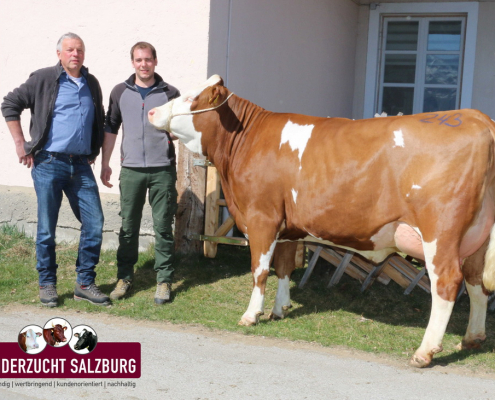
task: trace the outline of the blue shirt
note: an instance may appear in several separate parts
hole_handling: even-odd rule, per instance
[[[152,90],[157,86],[157,82],[156,82],[150,87],[146,87],[148,88],[142,87],[136,84],[135,86],[138,90],[141,95],[142,99],[144,100],[148,93]]]
[[[87,155],[91,154],[91,150],[92,128],[94,120],[94,106],[91,94],[86,79],[82,76],[80,88],[64,71],[59,78],[59,89],[53,112],[50,130],[48,135],[48,139],[43,150],[68,154]]]

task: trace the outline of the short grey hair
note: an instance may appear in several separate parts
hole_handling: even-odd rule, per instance
[[[57,51],[61,52],[62,50],[62,42],[66,39],[76,39],[82,42],[84,49],[85,49],[84,41],[76,34],[71,32],[70,32],[63,34],[58,41],[56,47]]]

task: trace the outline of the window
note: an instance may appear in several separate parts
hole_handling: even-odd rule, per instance
[[[388,115],[396,115],[400,112],[407,114],[465,108],[471,107],[478,12],[478,4],[473,2],[449,2],[435,3],[380,3],[374,10],[370,10],[364,101],[364,118],[370,118],[384,110]]]
[[[381,72],[378,99],[378,113],[383,111],[390,115],[397,115],[400,111],[404,114],[410,114],[422,112],[441,111],[459,108],[460,88],[462,66],[465,18],[452,18],[410,17],[405,19],[389,18],[384,18],[384,32],[382,45]]]

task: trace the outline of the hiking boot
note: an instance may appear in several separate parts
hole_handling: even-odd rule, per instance
[[[172,284],[164,282],[165,283],[158,283],[154,299],[155,304],[164,304],[165,302],[170,301]]]
[[[76,283],[74,294],[74,300],[78,301],[85,300],[91,302],[92,304],[105,306],[110,305],[110,301],[109,297],[102,293],[95,283],[91,283],[90,285],[80,285]]]
[[[49,284],[44,286],[39,286],[39,295],[42,305],[49,307],[56,307],[58,302],[58,295],[56,290],[56,286],[53,284]]]
[[[117,300],[123,298],[126,294],[132,287],[132,281],[130,280],[123,279],[119,279],[115,288],[110,294],[110,298],[113,300]]]

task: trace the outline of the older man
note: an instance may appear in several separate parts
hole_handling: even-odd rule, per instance
[[[57,306],[58,296],[56,289],[57,275],[55,232],[62,199],[64,192],[76,217],[81,223],[81,233],[76,268],[77,276],[74,295],[75,300],[85,300],[98,305],[109,305],[109,297],[103,294],[95,284],[95,267],[99,261],[102,238],[103,216],[97,185],[90,165],[99,153],[103,140],[104,113],[100,86],[96,78],[84,67],[85,47],[81,38],[73,33],[66,33],[59,39],[56,50],[59,61],[55,66],[41,69],[32,73],[27,81],[6,96],[1,106],[2,113],[14,140],[19,161],[30,168],[37,196],[38,210],[38,222],[36,244],[37,268],[39,275],[39,292],[41,304],[51,307]],[[19,117],[24,109],[31,109],[30,141],[25,140]]]

